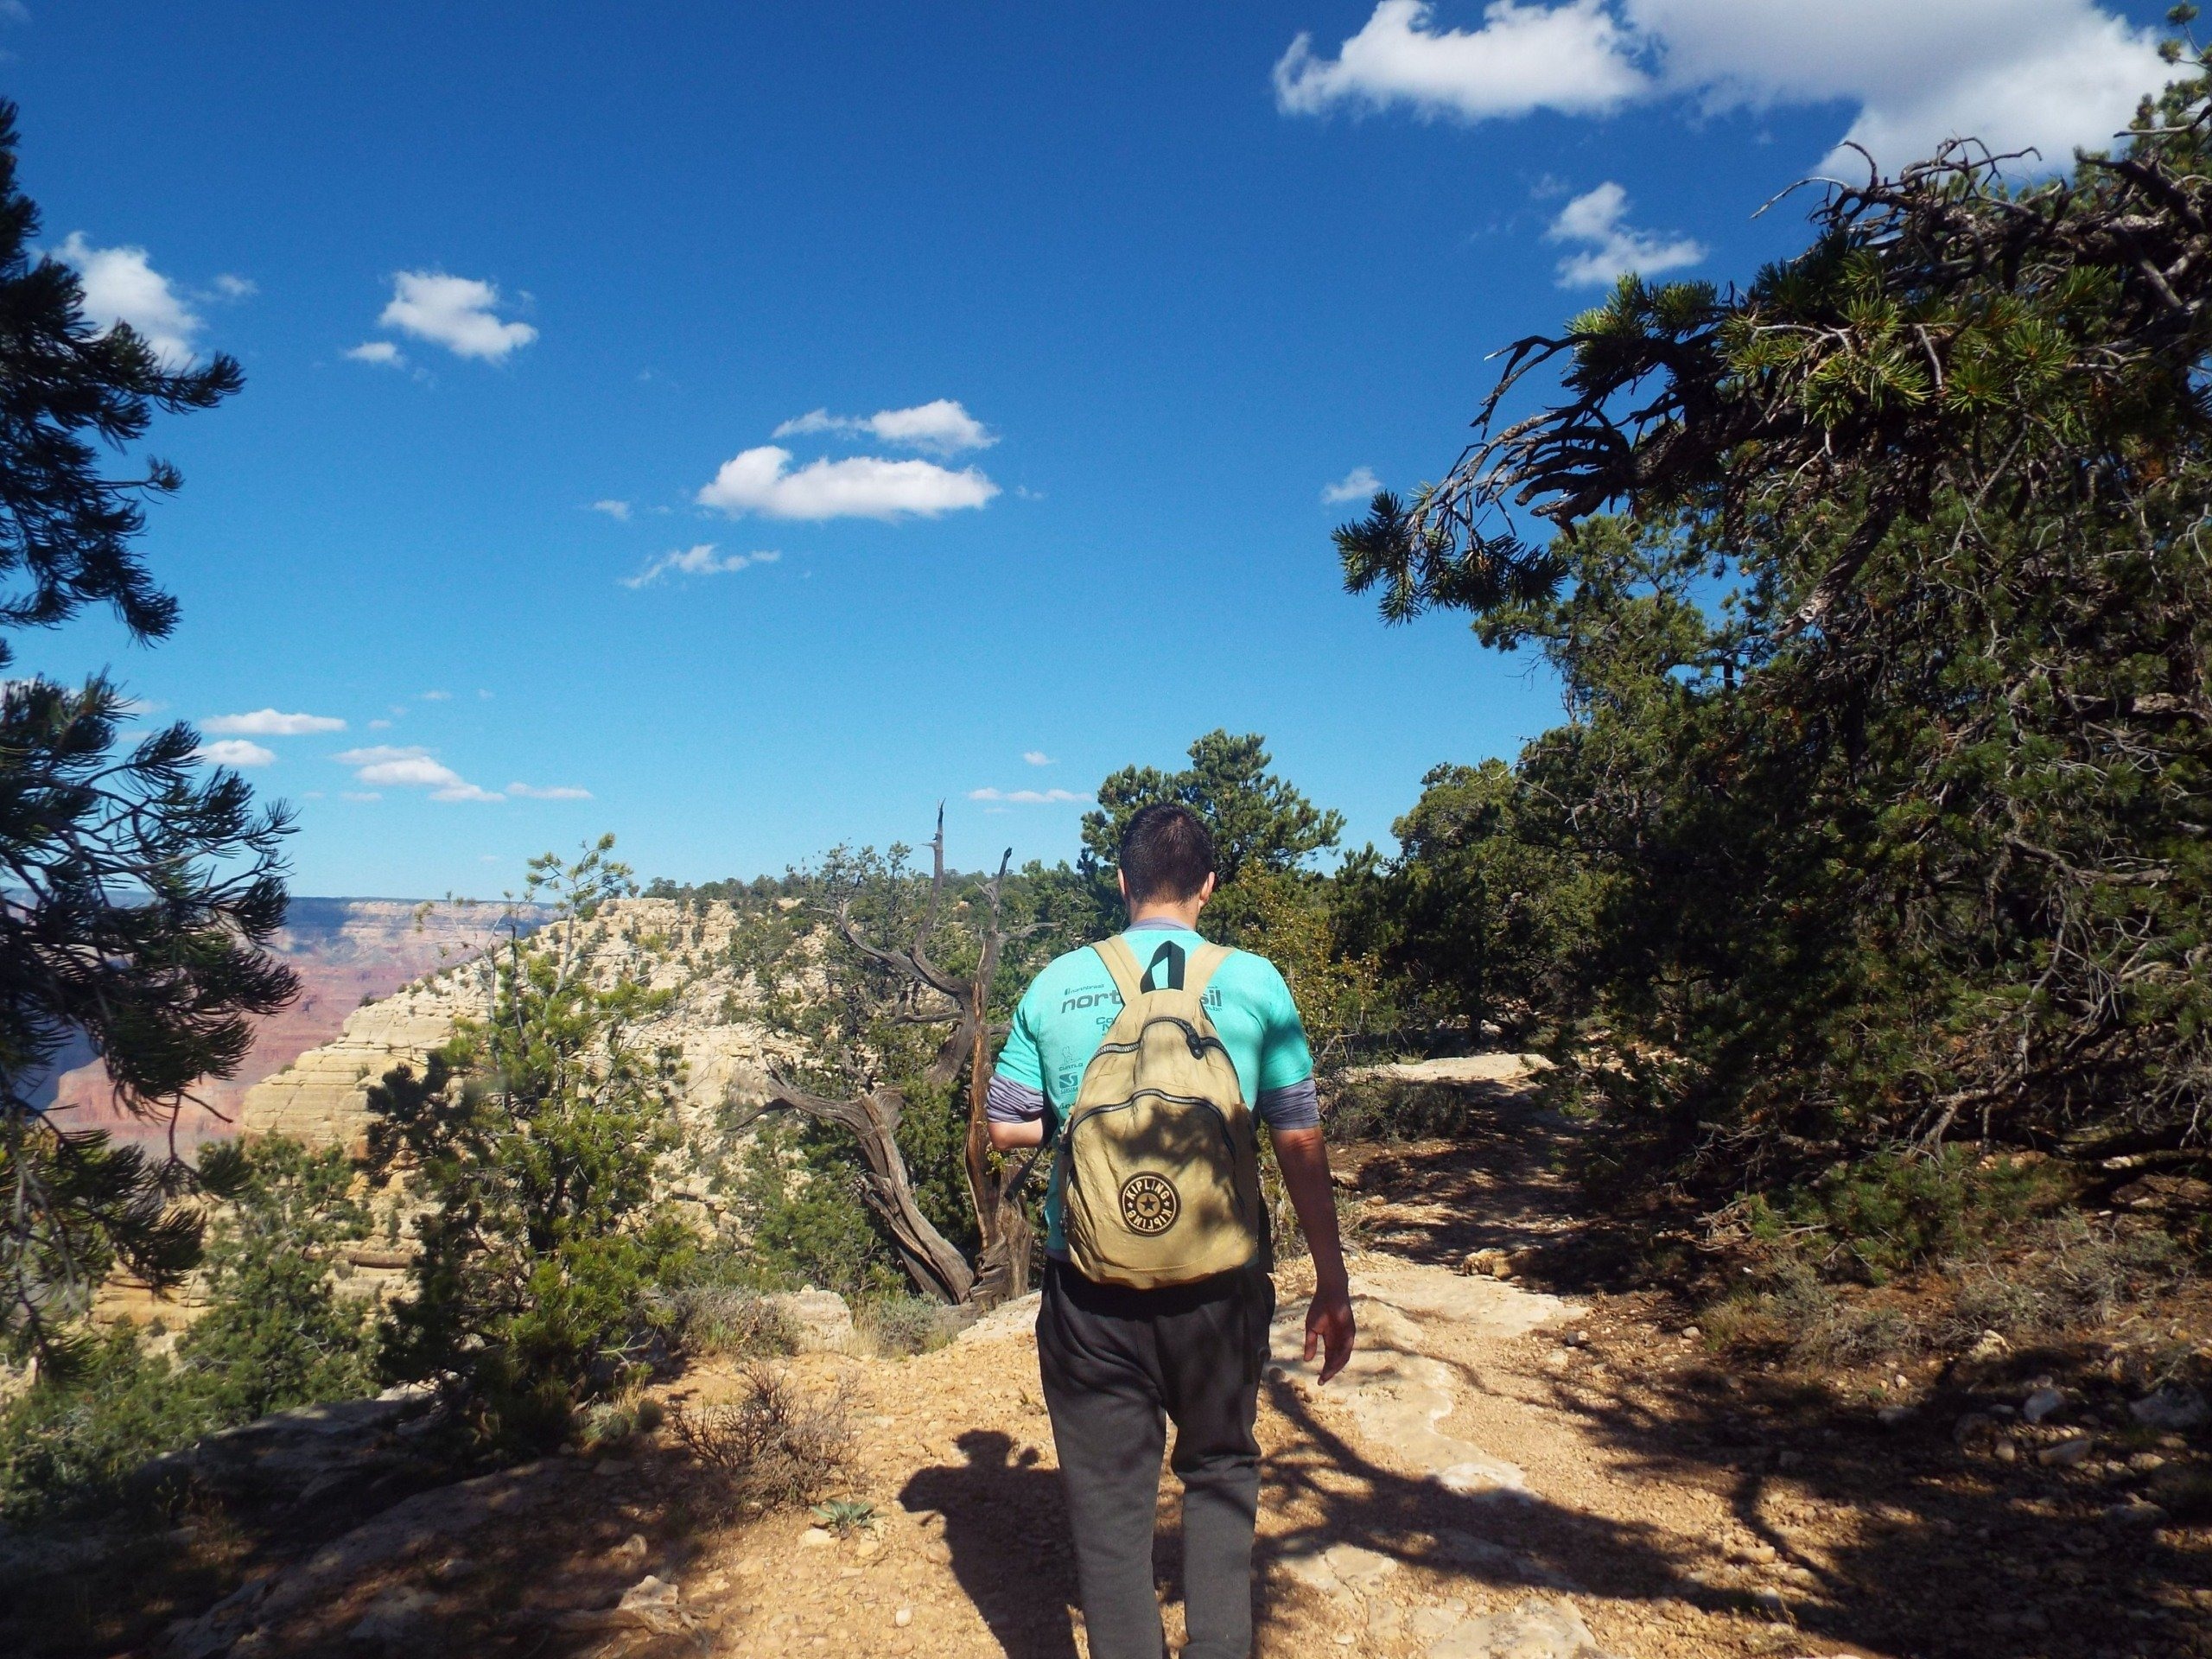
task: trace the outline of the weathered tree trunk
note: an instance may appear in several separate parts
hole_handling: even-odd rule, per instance
[[[920,1211],[895,1134],[906,1103],[896,1090],[885,1088],[848,1100],[833,1100],[779,1084],[779,1090],[762,1110],[794,1109],[817,1120],[839,1125],[855,1136],[868,1171],[862,1193],[887,1225],[906,1270],[924,1295],[956,1306],[970,1300],[977,1278],[961,1254]]]
[[[949,1086],[965,1065],[969,1071],[968,1127],[963,1148],[963,1173],[981,1244],[977,1268],[955,1300],[988,1307],[1027,1292],[1033,1232],[1008,1189],[1007,1173],[993,1164],[985,1107],[989,1065],[988,997],[1004,944],[1031,929],[1006,930],[1001,918],[1003,884],[1010,866],[1011,849],[982,890],[987,913],[976,971],[965,978],[941,969],[928,954],[946,881],[942,806],[931,848],[934,864],[929,899],[912,942],[902,949],[881,948],[862,937],[846,904],[835,913],[839,933],[855,951],[944,1000],[943,1008],[904,1016],[918,1023],[947,1023],[952,1027],[925,1074],[931,1084]],[[903,1157],[886,1136],[887,1155],[902,1188],[907,1183]]]
[[[963,1149],[967,1182],[981,1239],[977,1276],[970,1299],[986,1308],[1019,1297],[1027,1293],[1033,1230],[1010,1190],[1007,1171],[992,1167],[986,1108],[988,1077],[988,1024],[984,1002],[989,982],[987,973],[979,972],[973,988],[968,1131]],[[987,948],[987,957],[995,957],[995,938]]]

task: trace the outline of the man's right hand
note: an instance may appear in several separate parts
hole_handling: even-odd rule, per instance
[[[1340,1286],[1326,1293],[1318,1292],[1312,1300],[1306,1319],[1303,1358],[1310,1363],[1319,1349],[1325,1357],[1318,1382],[1325,1385],[1343,1370],[1351,1356],[1355,1344],[1356,1323],[1347,1289]]]

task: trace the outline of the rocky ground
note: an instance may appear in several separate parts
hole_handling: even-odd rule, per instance
[[[1726,1364],[1664,1297],[1605,1290],[1589,1265],[1604,1218],[1578,1215],[1550,1168],[1567,1128],[1510,1095],[1452,1142],[1348,1150],[1362,1353],[1343,1378],[1320,1389],[1294,1357],[1305,1281],[1289,1264],[1259,1431],[1268,1452],[1261,1560],[1261,1653],[1436,1659],[1719,1659],[1719,1656],[2158,1656],[2212,1654],[2212,1544],[2202,1401],[2178,1390],[2145,1403],[2081,1351],[2000,1354],[1851,1381]],[[215,1495],[284,1485],[289,1503],[205,1501],[195,1524],[137,1541],[17,1541],[0,1602],[0,1650],[175,1656],[407,1653],[629,1659],[822,1653],[1062,1659],[1085,1652],[1027,1309],[1016,1304],[934,1353],[898,1362],[811,1352],[787,1363],[803,1393],[845,1400],[860,1453],[843,1494],[873,1513],[842,1537],[797,1513],[728,1519],[713,1484],[663,1430],[605,1455],[565,1457],[441,1487],[409,1449],[417,1405],[397,1401],[202,1450],[198,1485]],[[677,1412],[739,1390],[736,1371],[715,1363],[670,1381],[664,1395]],[[1180,1630],[1173,1478],[1162,1490],[1159,1576],[1171,1635]],[[317,1452],[360,1441],[366,1424],[372,1459]]]

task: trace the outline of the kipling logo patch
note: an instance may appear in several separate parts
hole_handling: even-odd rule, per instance
[[[1155,1236],[1173,1228],[1179,1214],[1179,1198],[1173,1184],[1159,1174],[1147,1172],[1132,1176],[1120,1189],[1120,1205],[1125,1224],[1134,1232],[1145,1236]]]

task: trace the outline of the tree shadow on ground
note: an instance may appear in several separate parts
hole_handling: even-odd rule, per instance
[[[1261,1540],[1260,1559],[1275,1581],[1294,1560],[1344,1543],[1371,1550],[1403,1566],[1429,1567],[1500,1588],[1539,1591],[1573,1588],[1612,1597],[1695,1596],[1703,1592],[1688,1580],[1675,1543],[1659,1529],[1581,1514],[1526,1492],[1456,1493],[1435,1480],[1398,1472],[1370,1459],[1319,1417],[1295,1382],[1270,1383],[1269,1401],[1297,1437],[1263,1464],[1262,1511],[1279,1517],[1275,1530]]]
[[[1491,1514],[1489,1537],[1604,1594],[1672,1599],[1796,1625],[1802,1644],[1845,1643],[1917,1656],[2023,1655],[2042,1659],[2123,1659],[2212,1655],[2212,1451],[2205,1428],[2162,1435],[2134,1424],[2126,1408],[2144,1389],[2100,1343],[2047,1346],[1978,1366],[1914,1362],[1913,1410],[1884,1421],[1874,1402],[1818,1370],[1705,1355],[1673,1333],[1688,1312],[1661,1288],[1596,1306],[1615,1329],[1560,1356],[1560,1368],[1524,1387],[1529,1405],[1577,1422],[1619,1480],[1707,1489],[1732,1512],[1747,1559],[1667,1560],[1682,1544],[1649,1536],[1624,1554],[1586,1518],[1535,1505]],[[1579,1130],[1524,1101],[1471,1102],[1456,1139],[1359,1149],[1360,1192],[1388,1194],[1375,1235],[1394,1255],[1446,1265],[1484,1245],[1537,1244],[1526,1277],[1567,1296],[1605,1298],[1649,1269],[1665,1215],[1576,1215],[1580,1194],[1560,1174]],[[2040,1375],[2068,1381],[2068,1407],[2034,1432],[2011,1416]],[[2043,1464],[2035,1453],[2060,1438],[2083,1434],[2094,1444],[2078,1468]],[[1322,1445],[1327,1435],[1284,1389],[1275,1402]],[[1358,1504],[1322,1494],[1340,1524],[1357,1524]]]
[[[1358,1217],[1363,1242],[1414,1262],[1453,1266],[1473,1250],[1492,1248],[1533,1253],[1524,1275],[1556,1287],[1578,1291],[1623,1287],[1648,1259],[1652,1235],[1676,1219],[1655,1205],[1650,1213],[1578,1215],[1578,1193],[1564,1170],[1580,1139],[1580,1127],[1518,1091],[1469,1090],[1450,1135],[1346,1148],[1360,1197],[1387,1198],[1382,1212]]]
[[[2068,1425],[2032,1437],[1986,1410],[2020,1399],[2024,1378],[2009,1375],[1940,1386],[1906,1419],[1885,1425],[1872,1408],[1841,1406],[1827,1389],[1800,1380],[1736,1377],[1713,1368],[1698,1366],[1641,1377],[1634,1386],[1554,1384],[1551,1408],[1579,1421],[1624,1478],[1699,1482],[1724,1497],[1742,1532],[1772,1556],[1740,1571],[1741,1579],[1779,1590],[1792,1623],[1821,1637],[1921,1655],[2037,1654],[2045,1659],[2108,1659],[2212,1654],[2212,1536],[2203,1512],[2142,1518],[2140,1481],[2123,1460],[2159,1437],[2127,1427],[2119,1390],[2079,1405]],[[2094,1459],[2075,1469],[2041,1464],[2033,1452],[2069,1433],[2095,1436]],[[2188,1468],[2199,1452],[2169,1444],[2160,1455],[2171,1468]],[[2016,1368],[2057,1369],[2056,1353],[2025,1357]],[[2010,1464],[1989,1454],[2001,1437],[2019,1447]],[[1954,1433],[1962,1418],[1971,1425],[1964,1445]]]
[[[1014,1659],[1076,1659],[1069,1610],[1076,1604],[1077,1588],[1058,1470],[1042,1465],[1039,1453],[999,1431],[970,1430],[957,1438],[964,1462],[920,1470],[900,1490],[898,1499],[905,1510],[940,1513],[955,1577],[987,1624]]]
[[[622,1593],[650,1573],[672,1579],[691,1558],[718,1500],[713,1481],[681,1452],[646,1446],[633,1457],[561,1457],[398,1494],[383,1492],[188,1503],[186,1525],[84,1526],[74,1554],[26,1563],[27,1576],[0,1570],[0,1651],[34,1659],[82,1659],[124,1653],[183,1659],[245,1650],[292,1659],[402,1650],[419,1659],[464,1655],[563,1659],[605,1648],[613,1626],[606,1617]],[[625,1659],[697,1652],[694,1636],[630,1630]]]

